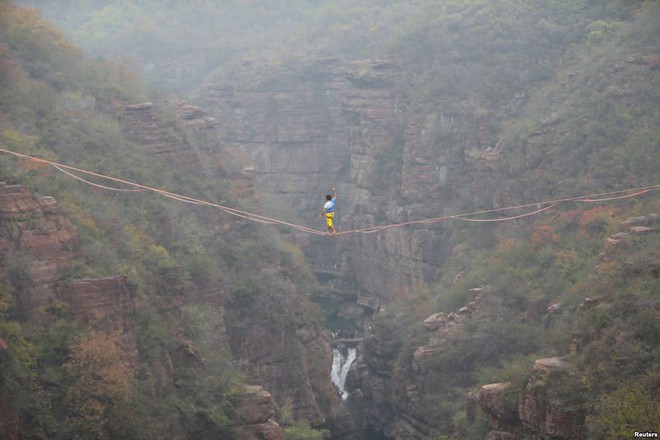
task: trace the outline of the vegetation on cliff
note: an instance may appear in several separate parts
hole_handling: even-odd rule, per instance
[[[290,399],[290,422],[305,416],[316,425],[330,420],[326,414],[311,413],[304,408],[316,397],[318,407],[330,412],[334,404],[329,380],[315,381],[330,367],[312,360],[324,354],[318,327],[319,312],[306,301],[304,293],[314,284],[308,271],[289,246],[260,227],[207,210],[142,193],[120,193],[98,190],[69,178],[53,168],[3,155],[0,159],[0,181],[26,187],[32,194],[52,196],[58,201],[59,214],[73,222],[80,243],[71,242],[73,259],[63,262],[57,274],[34,272],[44,266],[30,250],[19,248],[22,233],[38,234],[53,227],[41,217],[25,212],[17,220],[3,215],[0,222],[3,241],[0,298],[0,401],[10,408],[2,425],[2,436],[28,438],[229,438],[231,426],[239,422],[234,410],[242,384],[265,380],[277,398],[288,398],[280,381],[290,390],[303,385],[313,394]],[[149,93],[135,73],[119,62],[90,60],[35,11],[19,8],[4,0],[0,4],[0,141],[4,148],[140,182],[238,206],[234,198],[249,190],[249,183],[227,164],[231,159],[216,163],[192,162],[192,169],[173,167],[172,158],[191,157],[200,149],[217,147],[212,135],[191,129],[175,117],[176,107]],[[126,277],[134,308],[121,330],[99,311],[98,317],[85,298],[68,298],[67,287],[82,279],[92,286],[95,279],[118,275]],[[134,127],[135,118],[126,114],[126,106],[152,98],[156,103],[147,128]],[[173,157],[134,139],[136,132],[175,149]],[[29,299],[36,288],[49,298],[49,305],[36,307]],[[75,307],[90,307],[84,319],[75,319]],[[251,354],[259,350],[273,357],[252,362]],[[124,346],[136,346],[137,358]],[[307,340],[297,334],[304,327]],[[291,363],[281,366],[282,357]]]
[[[657,423],[657,398],[640,392],[639,384],[655,390],[658,386],[657,326],[648,321],[648,312],[657,317],[657,267],[657,231],[636,238],[611,260],[602,263],[609,237],[620,232],[619,224],[629,217],[658,212],[657,195],[633,201],[591,206],[565,204],[540,219],[502,227],[478,225],[451,225],[453,250],[436,285],[389,305],[374,324],[375,337],[400,347],[390,352],[398,358],[387,370],[398,412],[426,421],[435,432],[430,438],[483,438],[490,426],[489,417],[475,419],[471,409],[465,409],[463,399],[475,386],[494,382],[511,383],[509,399],[515,407],[522,398],[535,359],[561,355],[577,368],[575,377],[550,383],[556,394],[548,399],[584,421],[584,430],[568,438],[612,438]],[[529,52],[503,43],[513,38],[491,34],[499,29],[525,31],[523,17],[515,21],[523,26],[495,26],[493,21],[512,19],[516,14],[493,14],[483,29],[484,39],[477,38],[470,51],[455,53],[455,57],[481,53],[476,48],[500,42],[501,50],[458,62],[450,58],[457,43],[447,43],[452,27],[435,29],[438,39],[430,31],[417,34],[428,47],[406,63],[429,77],[416,85],[427,91],[415,95],[420,102],[442,102],[444,107],[470,104],[473,108],[460,110],[485,123],[500,138],[495,150],[503,170],[487,198],[496,199],[502,189],[515,200],[525,202],[601,190],[657,184],[659,160],[657,46],[660,36],[657,5],[599,3],[596,15],[586,14],[590,2],[573,2],[569,19],[551,26],[560,42],[538,36],[516,40],[531,45]],[[479,311],[465,326],[458,326],[442,340],[419,325],[432,312],[454,313],[476,298],[469,289],[481,287]],[[550,435],[527,420],[522,424],[513,417],[493,424],[521,436]],[[476,26],[480,15],[458,6],[452,15],[442,11],[428,23],[471,20]],[[424,66],[432,47],[446,45],[437,66]],[[457,193],[471,188],[460,176],[454,178]],[[403,52],[409,57],[419,41],[409,40]],[[529,94],[523,106],[513,105],[519,93]],[[543,59],[521,61],[515,58],[542,54]],[[547,7],[559,7],[559,2],[546,2]],[[387,429],[395,436],[395,422]],[[504,1],[490,8],[505,8]],[[460,141],[452,137],[448,148]],[[467,159],[477,162],[481,153]],[[546,51],[536,45],[550,44]],[[534,33],[545,28],[534,25]],[[381,365],[378,356],[370,361]],[[591,308],[594,297],[599,306]]]
[[[361,180],[342,167],[342,175],[363,199],[385,194],[393,208],[373,216],[376,222],[392,222],[396,213],[452,213],[652,185],[660,182],[659,9],[657,2],[640,0],[370,1],[199,2],[196,8],[145,0],[133,2],[84,1],[71,10],[64,1],[23,2],[40,6],[97,55],[128,55],[179,90],[191,90],[205,76],[228,94],[236,84],[248,91],[256,81],[287,97],[280,87],[302,79],[313,88],[328,58],[388,60],[382,63],[353,65],[346,77],[368,90],[383,86],[398,117],[391,146],[369,152],[372,123],[382,112],[350,113],[346,125],[355,149]],[[426,286],[393,286],[393,298],[382,292],[383,305],[365,339],[367,376],[362,385],[371,404],[369,422],[392,437],[481,439],[495,425],[503,437],[613,438],[657,426],[658,352],[658,252],[657,195],[603,204],[564,203],[540,217],[497,225],[448,222],[442,225],[444,259]],[[81,409],[68,415],[79,432],[93,429],[89,421],[139,415],[148,434],[162,432],[158,424],[175,407],[186,434],[201,436],[227,425],[233,385],[242,381],[228,353],[206,349],[205,369],[192,362],[178,381],[159,391],[162,402],[142,405],[154,385],[163,354],[205,346],[216,329],[227,326],[227,348],[251,376],[263,379],[270,367],[283,364],[283,355],[309,365],[324,359],[304,359],[300,340],[307,341],[313,308],[288,298],[283,292],[302,292],[312,281],[300,255],[255,227],[232,223],[221,235],[206,227],[218,218],[153,200],[74,191],[57,175],[3,160],[2,179],[28,185],[35,193],[54,195],[80,231],[86,258],[63,277],[127,274],[140,301],[138,344],[146,365],[132,386],[100,387],[101,398],[77,382],[79,362],[108,341],[82,335],[83,331],[51,311],[49,329],[22,321],[13,298],[30,280],[30,255],[16,254],[0,302],[3,335],[21,355],[4,357],[3,387],[22,413],[45,415],[25,422],[40,433],[69,434],[48,407]],[[147,92],[128,69],[114,62],[90,62],[33,12],[17,11],[1,30],[0,51],[0,126],[4,143],[13,148],[164,187],[176,186],[212,198],[231,198],[226,188],[208,179],[159,173],[166,163],[138,149],[123,134],[123,103]],[[200,300],[173,307],[180,290],[202,297],[215,285],[226,287],[221,297],[231,312],[217,317]],[[402,176],[418,166],[437,179],[415,192]],[[284,391],[305,379],[298,370],[263,385],[272,391]],[[540,421],[551,416],[576,430],[550,434]],[[283,420],[292,412],[317,422],[320,418],[288,403],[278,409]],[[287,428],[290,437],[319,436],[302,423]],[[231,168],[222,161],[208,165],[210,174],[231,175]],[[369,65],[388,66],[390,83],[372,75]],[[387,238],[375,244],[377,258],[390,256]],[[548,414],[533,411],[531,401],[548,403]],[[252,64],[255,76],[242,75],[240,60]],[[171,138],[185,138],[184,132],[172,121]],[[18,395],[26,384],[35,388],[34,398]],[[644,218],[639,225],[620,226],[629,217]],[[366,92],[352,105],[369,107]],[[110,403],[100,416],[97,400]],[[216,147],[201,141],[194,145],[201,150]],[[169,285],[170,279],[184,280],[185,287]],[[475,411],[475,398],[488,410]],[[269,342],[251,350],[255,340]],[[184,327],[185,339],[174,337]]]

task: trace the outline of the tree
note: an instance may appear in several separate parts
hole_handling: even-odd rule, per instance
[[[311,428],[309,424],[306,420],[303,419],[296,422],[293,426],[287,427],[284,431],[284,440],[323,440],[328,438],[329,432],[326,430],[318,430]]]
[[[83,335],[70,347],[70,358],[63,366],[71,383],[67,392],[68,416],[74,431],[74,439],[107,439],[114,438],[121,426],[125,424],[125,420],[119,421],[119,414],[127,415],[126,408],[132,393],[129,373],[122,362],[120,349],[112,338],[106,334],[93,332]]]
[[[609,439],[626,438],[636,431],[654,431],[660,424],[660,405],[657,400],[658,380],[657,374],[651,373],[644,378],[623,383],[610,393],[604,395],[599,399],[594,412],[587,420],[592,434],[596,434],[598,438]]]

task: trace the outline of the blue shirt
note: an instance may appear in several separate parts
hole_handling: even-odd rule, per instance
[[[334,196],[331,200],[326,202],[324,206],[326,213],[329,213],[334,212],[335,208],[335,199]]]

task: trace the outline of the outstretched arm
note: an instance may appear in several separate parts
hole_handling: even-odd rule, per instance
[[[336,199],[337,197],[337,193],[335,188],[333,186],[333,198]]]

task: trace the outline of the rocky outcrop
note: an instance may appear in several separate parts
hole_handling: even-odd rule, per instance
[[[351,385],[358,388],[366,400],[365,417],[367,426],[383,433],[389,438],[404,440],[414,440],[426,438],[442,423],[432,409],[438,404],[434,400],[444,392],[442,382],[435,368],[430,362],[434,354],[452,346],[452,338],[481,313],[481,289],[476,288],[470,294],[467,306],[447,315],[439,312],[429,316],[422,322],[426,331],[425,344],[415,347],[409,348],[405,360],[401,360],[401,348],[409,344],[399,338],[401,330],[397,326],[398,316],[391,316],[385,320],[379,318],[374,321],[372,330],[364,337],[364,355],[356,361],[355,376],[351,381]]]
[[[46,307],[57,301],[55,285],[61,274],[70,269],[77,252],[78,234],[74,226],[64,217],[58,214],[56,201],[50,197],[33,197],[23,186],[0,183],[0,226],[0,241],[0,278],[8,279],[17,291],[20,307],[27,313]]]
[[[481,386],[478,394],[481,407],[491,418],[491,430],[487,438],[504,438],[514,440],[523,440],[531,437],[554,440],[583,438],[583,430],[584,414],[580,407],[577,394],[571,396],[570,390],[576,385],[571,366],[558,357],[536,360],[524,390],[512,390],[509,383],[500,383]]]
[[[612,235],[608,238],[602,251],[599,256],[599,261],[596,269],[600,272],[607,272],[612,264],[616,259],[617,254],[630,248],[631,241],[635,238],[649,234],[655,234],[660,232],[660,215],[656,214],[652,214],[647,216],[632,217],[621,223],[619,232]],[[659,267],[655,266],[650,268],[657,273],[660,271]]]
[[[374,334],[364,338],[365,355],[358,362],[356,384],[369,402],[366,412],[367,424],[380,428],[387,437],[399,440],[416,440],[426,438],[443,422],[433,410],[438,400],[452,393],[442,385],[442,375],[455,373],[450,363],[437,364],[438,354],[454,349],[457,339],[469,326],[492,311],[496,305],[481,287],[470,292],[465,306],[447,315],[439,312],[428,316],[423,323],[427,336],[425,344],[412,349],[408,360],[402,364],[400,351],[404,342],[397,340],[393,329],[374,328]],[[498,383],[485,385],[468,396],[467,403],[468,413],[474,418],[477,405],[491,417],[490,430],[487,439],[523,440],[528,438],[559,439],[579,438],[584,420],[577,396],[572,390],[576,389],[576,378],[570,365],[559,358],[547,358],[536,361],[524,388],[517,389],[510,383]]]
[[[477,395],[478,401],[484,411],[492,416],[490,425],[491,429],[490,438],[515,438],[515,433],[517,432],[516,425],[519,421],[517,408],[515,404],[515,393],[512,397],[511,383],[496,383],[482,386]]]
[[[356,373],[356,379],[353,387],[358,389],[367,401],[365,408],[365,424],[380,429],[387,426],[387,422],[392,420],[395,414],[393,402],[390,400],[394,362],[401,344],[396,335],[384,329],[382,334],[387,336],[383,337],[372,334],[366,335],[363,342],[364,350],[363,355],[358,357],[354,365]]]
[[[131,331],[136,305],[125,278],[120,276],[103,279],[65,280],[67,271],[72,268],[75,259],[79,257],[78,232],[68,219],[58,213],[56,200],[51,197],[33,197],[23,186],[0,183],[0,279],[9,281],[16,292],[18,303],[25,314],[39,320],[39,312],[51,308],[61,310],[82,326],[98,328],[115,337],[123,352],[127,366],[137,368],[139,356],[135,336]]]
[[[320,211],[317,207],[322,195],[334,185],[337,174],[346,165],[347,127],[343,114],[341,93],[344,79],[337,60],[327,60],[311,67],[317,69],[314,76],[308,75],[293,68],[274,65],[266,65],[247,60],[242,65],[240,76],[246,82],[234,85],[208,86],[199,95],[196,101],[215,115],[219,122],[218,126],[225,134],[225,146],[246,154],[256,176],[260,189],[294,211],[299,212]]]
[[[116,276],[102,279],[84,279],[61,283],[56,286],[56,295],[59,300],[65,302],[73,319],[85,327],[97,327],[109,334],[115,336],[124,356],[124,362],[133,369],[137,369],[139,362],[139,354],[135,335],[131,330],[133,326],[133,318],[136,311],[137,303],[130,290],[125,276]]]
[[[275,328],[271,327],[266,317],[257,321],[256,315],[249,332],[242,337],[241,345],[232,347],[233,355],[240,360],[241,365],[248,375],[248,379],[253,383],[257,381],[272,393],[274,401],[288,412],[293,419],[306,419],[314,426],[321,426],[330,430],[337,439],[350,438],[351,430],[339,423],[348,416],[340,405],[339,398],[330,380],[330,372],[332,364],[332,351],[328,339],[317,325],[304,322],[292,325],[279,325]],[[295,305],[290,304],[289,309],[300,319]],[[228,330],[231,336],[235,336],[235,331],[230,324]],[[264,306],[268,308],[276,307],[272,303]]]
[[[585,438],[585,417],[580,392],[580,384],[576,376],[573,365],[561,358],[553,357],[536,360],[524,388],[520,390],[511,390],[509,384],[493,384],[482,386],[478,393],[480,406],[491,418],[491,430],[487,439],[496,438],[522,440],[530,437],[555,440]],[[635,246],[639,246],[646,238],[660,231],[660,216],[653,214],[647,216],[631,217],[620,224],[619,231],[607,238],[598,259],[594,276],[612,271],[614,266],[624,260],[624,272],[630,272],[626,276],[636,276],[636,272],[649,273],[656,278],[660,272],[660,266],[657,261],[631,261]],[[587,326],[585,331],[574,334],[569,351],[574,354],[580,352],[589,344],[600,339],[612,344],[626,344],[629,335],[612,327],[599,332]],[[604,292],[602,296],[586,297],[578,306],[578,314],[589,313],[592,309],[599,308],[604,311],[613,306]],[[560,303],[552,303],[546,310],[549,316],[563,313],[564,306]],[[617,360],[607,359],[616,365]]]
[[[218,120],[208,115],[206,111],[200,107],[190,104],[180,100],[176,100],[170,103],[172,104],[176,110],[177,118],[183,122],[185,126],[199,128],[212,128],[216,126],[218,122]]]
[[[518,409],[519,416],[523,426],[539,434],[544,438],[553,439],[560,439],[581,438],[582,426],[584,415],[579,405],[578,396],[568,397],[570,388],[576,388],[575,379],[571,373],[571,365],[558,358],[537,359],[534,366],[523,395],[519,402]]]
[[[573,365],[561,358],[553,357],[536,360],[524,388],[520,390],[511,390],[509,384],[491,384],[481,387],[478,393],[480,406],[491,418],[491,431],[487,438],[499,438],[515,440],[522,440],[530,437],[555,440],[585,438],[585,413],[582,407],[579,382],[576,376]],[[633,261],[635,247],[645,242],[647,238],[660,231],[660,216],[653,214],[645,216],[632,217],[621,223],[618,232],[608,237],[599,256],[594,275],[606,274],[623,261],[623,270],[629,278],[644,273],[657,277],[660,272],[660,265],[656,260]],[[612,327],[599,331],[587,326],[585,331],[574,335],[570,349],[573,354],[580,352],[589,344],[600,339],[607,344],[624,345],[629,342],[630,334]],[[598,307],[604,311],[613,306],[605,291],[602,296],[585,297],[578,307],[578,313],[583,315]],[[546,309],[548,315],[562,314],[563,309],[562,303],[553,303]],[[615,364],[622,362],[608,357],[607,361]]]
[[[318,325],[311,322],[303,311],[306,301],[301,298],[302,294],[293,287],[291,292],[263,295],[261,307],[238,326],[222,324],[216,333],[222,335],[216,343],[231,345],[232,353],[252,384],[259,384],[269,391],[277,404],[290,410],[293,417],[306,419],[316,426],[325,426],[337,436],[343,429],[339,420],[343,415],[340,404],[330,381],[331,350]],[[175,111],[178,120],[176,124],[167,121],[151,102],[126,106],[124,118],[128,123],[128,134],[132,140],[157,154],[177,172],[193,172],[197,175],[223,174],[232,184],[222,188],[224,197],[239,199],[249,203],[261,204],[254,192],[255,171],[245,162],[242,171],[234,171],[243,161],[239,152],[226,153],[227,147],[219,145],[217,141],[221,117],[213,118],[201,107],[181,101],[170,101],[164,104]],[[219,232],[225,234],[231,229],[245,227],[246,221],[217,210],[213,215]],[[240,314],[222,301],[221,307],[215,302],[219,296],[211,286],[197,292],[219,315]],[[174,270],[164,274],[170,289],[176,291],[177,301],[182,304],[189,301],[190,292],[183,293],[180,274]],[[190,351],[187,344],[180,344],[181,349],[169,355],[174,361],[195,368],[194,350]],[[291,115],[292,126],[285,124],[291,130],[282,130],[279,136],[293,142],[300,134],[294,126],[300,115]],[[215,159],[201,160],[196,150],[204,148],[218,155]],[[273,327],[273,313],[279,314],[280,318],[289,321],[282,327]],[[163,363],[163,384],[168,374],[168,362]],[[286,272],[289,268],[266,268],[277,273]],[[258,212],[261,208],[252,206],[249,211]],[[172,131],[182,135],[181,139],[172,136]],[[214,294],[208,296],[203,290],[212,290]],[[168,218],[161,223],[167,224]],[[232,125],[230,129],[239,129]]]
[[[232,352],[238,363],[246,373],[250,382],[259,383],[271,392],[275,403],[295,420],[302,419],[308,420],[312,426],[327,429],[332,433],[332,438],[339,440],[348,440],[353,438],[355,431],[349,416],[342,406],[338,395],[331,382],[332,351],[327,334],[316,323],[309,321],[309,311],[305,302],[295,298],[295,292],[287,292],[285,297],[264,299],[260,306],[260,312],[254,313],[249,322],[250,330],[241,337],[240,346],[232,346]],[[286,319],[288,323],[275,323],[267,316],[281,307],[280,301],[285,302],[289,315]],[[232,340],[236,339],[237,330],[230,324],[227,330]]]
[[[466,306],[462,307],[455,312],[450,313],[446,316],[442,313],[437,313],[433,314],[424,320],[424,325],[429,337],[426,344],[417,348],[413,355],[412,365],[413,371],[420,373],[423,375],[429,372],[425,365],[426,358],[443,349],[443,345],[449,341],[454,334],[463,328],[480,313],[479,307],[481,303],[481,288],[471,289],[469,300]]]
[[[235,409],[235,413],[232,418],[232,434],[236,439],[247,440],[282,440],[283,434],[281,427],[274,419],[274,403],[271,394],[263,389],[262,387],[253,385],[244,387],[236,398],[237,402]]]
[[[129,139],[153,154],[160,156],[163,160],[175,166],[181,171],[198,172],[201,161],[198,155],[181,133],[177,133],[177,129],[173,120],[164,118],[156,109],[152,102],[144,102],[139,104],[126,105],[124,109],[123,118],[126,134]],[[176,103],[179,117],[184,120],[187,125],[213,126],[213,119],[205,120],[203,111],[188,108],[182,103]]]

